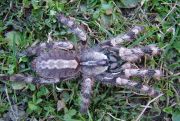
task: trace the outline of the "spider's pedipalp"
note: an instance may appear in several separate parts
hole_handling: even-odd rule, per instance
[[[124,72],[125,77],[129,78],[130,77],[134,76],[147,77],[151,77],[158,78],[162,77],[162,72],[160,70],[146,69],[125,69]]]
[[[154,56],[154,55],[158,55],[161,51],[159,48],[153,45],[149,45],[149,46],[142,47],[138,47],[129,49],[124,47],[120,47],[119,50],[119,55],[122,59],[127,61],[132,62],[139,60],[140,58],[141,57],[145,55]]]
[[[87,113],[89,105],[90,105],[90,101],[92,90],[93,84],[94,86],[94,82],[91,78],[87,78],[83,80],[81,92],[81,96],[82,100],[81,98],[82,102],[81,105],[80,112],[85,113]]]
[[[66,17],[62,14],[60,12],[60,15],[59,13],[57,17],[59,21],[60,22],[70,28],[73,33],[76,34],[81,41],[86,42],[87,40],[87,35],[84,31],[82,27],[79,27],[81,26],[77,24],[73,21],[75,20],[69,19],[71,18]]]
[[[105,79],[101,81],[101,82],[109,84],[114,84],[118,86],[121,86],[134,89],[137,90],[138,90],[145,93],[146,94],[150,96],[157,96],[162,93],[146,85],[141,84],[143,83],[133,81],[131,80],[126,79],[119,77],[115,77],[115,78],[108,80]]]
[[[100,44],[102,48],[103,47],[112,47],[118,45],[116,44],[121,44],[125,42],[130,42],[136,38],[138,34],[139,34],[144,31],[144,27],[142,26],[136,26],[130,30],[126,33],[119,35],[104,42]]]
[[[39,56],[40,54],[49,50],[56,49],[70,50],[74,48],[73,44],[71,42],[67,41],[54,41],[50,42],[44,42],[31,47],[30,47],[21,53],[23,53],[25,55],[30,56],[35,55]]]

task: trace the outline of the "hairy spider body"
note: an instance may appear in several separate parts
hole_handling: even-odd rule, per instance
[[[59,21],[70,28],[74,34],[76,34],[81,41],[81,46],[83,47],[78,48],[74,46],[71,42],[65,41],[44,42],[37,45],[29,48],[22,53],[26,54],[28,56],[36,55],[31,65],[32,69],[36,72],[38,76],[34,77],[29,75],[27,76],[23,74],[16,74],[9,77],[4,75],[0,75],[0,80],[22,81],[30,83],[45,83],[49,84],[71,79],[77,77],[81,74],[83,76],[82,89],[82,97],[81,112],[87,112],[90,102],[90,97],[92,92],[92,88],[95,80],[106,84],[113,84],[137,89],[141,91],[146,93],[151,96],[157,96],[160,92],[150,87],[134,81],[128,79],[133,76],[148,77],[153,77],[157,78],[161,77],[161,70],[145,69],[138,69],[134,67],[131,63],[135,62],[145,55],[153,56],[159,54],[160,50],[155,45],[151,45],[143,47],[138,47],[129,49],[117,45],[126,42],[130,42],[137,37],[138,34],[144,30],[144,27],[136,26],[128,32],[124,34],[119,35],[106,41],[94,46],[91,48],[87,47],[87,36],[83,29],[70,18],[66,17],[62,14],[59,14],[58,17]]]

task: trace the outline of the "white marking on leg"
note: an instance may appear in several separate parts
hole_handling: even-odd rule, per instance
[[[149,89],[149,87],[148,87],[144,85],[143,84],[142,89],[143,91],[147,92]]]
[[[41,48],[45,48],[46,47],[46,43],[41,43],[40,46]]]
[[[83,87],[84,85],[83,89],[84,87],[84,92],[83,93],[91,94],[90,93],[90,92],[92,89],[92,80],[89,78],[85,79],[85,81]]]
[[[57,48],[66,49],[72,49],[73,47],[72,43],[71,43],[67,41],[68,42],[56,42],[54,43],[53,48]]]
[[[160,50],[159,48],[154,45],[149,45],[149,47],[150,47],[152,51],[152,55],[156,55],[159,54]]]
[[[139,31],[142,31],[143,29],[143,27],[135,26],[131,31],[135,33],[136,35],[141,32]]]
[[[116,80],[116,83],[120,85],[124,85],[128,84],[128,81],[130,80],[120,78],[119,76]]]
[[[128,69],[132,68],[133,65],[132,64],[127,62],[127,63],[124,64],[120,67],[123,69]]]
[[[133,87],[138,84],[136,83],[138,82],[134,82],[132,81],[128,83],[129,86]]]
[[[142,50],[139,48],[128,49],[128,48],[121,47],[119,50],[119,56],[123,59],[129,61],[135,61],[139,59],[140,57],[144,55],[144,51],[143,53]]]
[[[33,77],[27,77],[26,82],[30,82],[29,83],[33,81]]]
[[[86,41],[87,37],[85,33],[81,31],[79,34],[80,38],[84,41]]]
[[[74,24],[75,23],[71,20],[69,20],[67,24],[69,27],[72,27]]]
[[[121,38],[125,40],[130,40],[131,38],[129,35],[125,34],[121,37]]]
[[[135,28],[136,29],[132,29],[132,33],[133,32],[136,34],[140,33],[139,32],[139,30]]]
[[[159,78],[163,75],[161,71],[159,70],[155,70],[155,72],[154,77]]]
[[[110,41],[112,45],[113,46],[115,46],[119,43],[121,43],[125,40],[122,39],[122,35],[118,35],[118,36],[111,39]]]
[[[126,77],[135,76],[142,76],[147,75],[145,74],[149,71],[148,70],[144,70],[134,69],[126,69],[124,70],[125,74]]]

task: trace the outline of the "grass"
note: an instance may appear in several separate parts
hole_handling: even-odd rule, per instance
[[[29,119],[46,120],[50,119],[68,121],[97,121],[136,120],[138,117],[142,120],[169,120],[178,121],[180,118],[180,48],[180,2],[173,0],[155,0],[149,1],[143,0],[138,4],[136,0],[133,4],[131,0],[124,1],[122,0],[120,2],[111,0],[107,2],[103,0],[99,1],[98,0],[82,1],[73,0],[69,1],[65,0],[57,1],[59,0],[16,0],[12,1],[0,0],[0,61],[1,73],[10,74],[25,72],[28,73],[32,73],[29,67],[29,61],[31,60],[26,57],[18,57],[17,53],[18,53],[31,45],[35,42],[41,42],[47,40],[48,33],[52,31],[52,35],[55,40],[67,39],[75,43],[79,40],[56,20],[56,13],[63,12],[67,15],[74,17],[76,21],[82,23],[87,29],[89,37],[89,43],[93,45],[98,42],[119,34],[130,28],[134,25],[142,25],[146,27],[146,32],[136,40],[131,43],[127,43],[126,46],[131,47],[139,45],[155,44],[162,48],[163,52],[161,56],[152,58],[141,63],[140,67],[159,68],[165,73],[164,78],[158,81],[145,79],[144,83],[148,84],[162,91],[164,95],[154,101],[153,98],[134,92],[134,91],[118,87],[108,86],[97,83],[95,84],[88,115],[82,115],[79,113],[80,95],[80,86],[81,78],[67,82],[60,83],[56,85],[38,85],[7,82],[0,82],[0,120],[4,117],[9,118],[13,117],[12,114],[19,120],[25,120]],[[148,102],[152,102],[145,108],[147,108],[141,116],[140,114],[143,110]]]

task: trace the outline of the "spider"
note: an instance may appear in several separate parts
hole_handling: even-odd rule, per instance
[[[10,76],[6,76],[1,73],[0,79],[5,80],[18,81],[30,83],[51,84],[60,82],[65,80],[69,80],[73,78],[77,77],[81,75],[83,77],[81,93],[81,99],[82,101],[80,110],[82,113],[86,113],[90,104],[90,100],[94,83],[95,80],[102,83],[106,84],[110,84],[129,88],[136,89],[150,96],[156,96],[162,93],[161,92],[139,82],[134,81],[130,80],[130,77],[150,77],[159,78],[163,75],[160,70],[148,69],[139,69],[134,67],[133,63],[137,62],[139,59],[145,55],[152,56],[158,55],[161,50],[154,45],[150,45],[142,47],[128,48],[121,46],[123,42],[130,42],[134,40],[140,33],[144,31],[144,26],[136,26],[131,29],[127,32],[119,35],[113,38],[109,39],[91,47],[88,46],[87,41],[87,35],[83,28],[72,19],[68,17],[61,13],[57,15],[58,21],[70,29],[79,39],[79,46],[74,46],[71,42],[67,41],[53,41],[40,43],[34,46],[27,48],[23,53],[30,57],[35,56],[31,64],[32,69],[38,76],[34,76],[22,74],[17,74]]]

